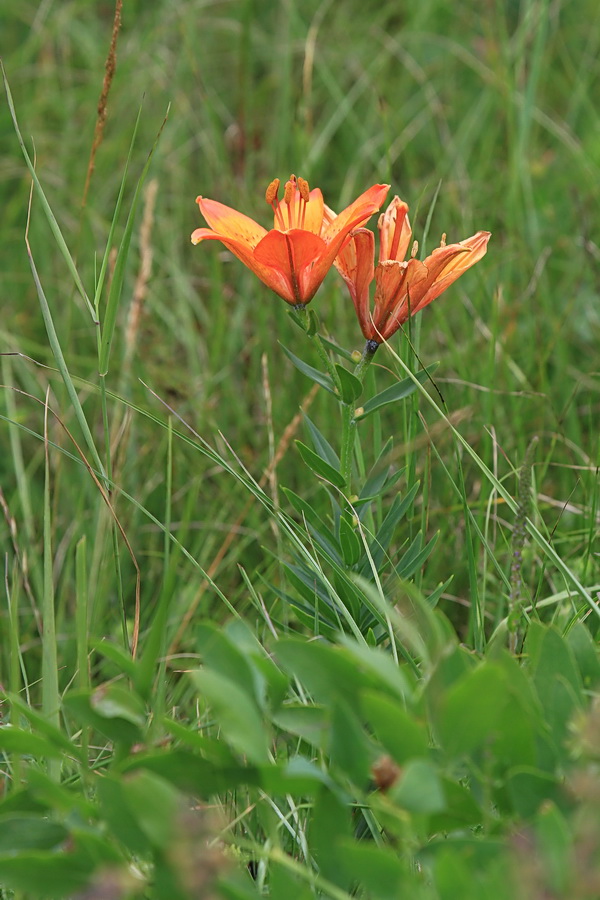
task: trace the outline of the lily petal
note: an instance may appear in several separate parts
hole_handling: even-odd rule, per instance
[[[321,190],[317,188],[310,191],[308,201],[303,203],[299,190],[294,191],[289,204],[281,202],[274,217],[274,228],[282,231],[281,220],[286,225],[290,222],[288,231],[294,228],[301,228],[317,235],[321,235],[324,213],[324,202]]]
[[[197,202],[203,216],[210,228],[224,236],[245,243],[253,249],[267,232],[262,226],[249,217],[230,207],[208,198],[198,197]]]
[[[351,239],[338,255],[334,263],[347,284],[354,304],[363,334],[368,339],[372,338],[372,325],[369,307],[369,288],[374,276],[374,234],[368,229],[359,229],[353,233]]]
[[[293,304],[306,303],[311,299],[320,283],[313,287],[309,273],[313,261],[323,253],[326,246],[323,240],[317,235],[301,229],[294,229],[284,232],[274,230],[267,233],[254,250],[254,260],[266,268],[279,272],[289,287],[291,297],[283,297]]]
[[[384,213],[380,217],[378,225],[380,237],[379,261],[392,260],[403,261],[406,256],[412,234],[412,231],[408,217],[408,205],[397,196],[395,196]]]
[[[469,238],[456,244],[438,248],[425,260],[425,264],[431,273],[435,273],[433,282],[420,301],[417,311],[423,308],[433,301],[466,271],[478,262],[487,253],[487,245],[491,236],[490,232],[481,231]]]

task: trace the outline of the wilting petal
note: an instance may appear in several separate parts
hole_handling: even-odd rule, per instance
[[[283,276],[291,291],[291,297],[283,297],[292,303],[308,303],[314,294],[318,285],[312,290],[312,281],[307,272],[317,257],[324,252],[326,246],[323,240],[312,232],[299,229],[283,232],[275,230],[268,232],[255,249],[254,254],[255,261],[267,268],[276,270]]]
[[[395,196],[384,213],[379,218],[378,227],[380,234],[380,240],[379,261],[392,260],[403,261],[406,256],[412,233],[408,216],[408,205],[397,196]]]
[[[197,202],[203,216],[210,227],[221,235],[246,243],[249,247],[254,248],[261,239],[268,232],[263,227],[250,218],[236,210],[216,201],[201,197],[197,197]]]
[[[417,312],[433,301],[466,271],[481,259],[487,253],[487,246],[491,233],[482,231],[459,243],[438,248],[425,261],[425,265],[434,276],[432,282],[418,304]]]

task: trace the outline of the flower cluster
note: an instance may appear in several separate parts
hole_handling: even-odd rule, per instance
[[[191,238],[194,245],[208,239],[220,241],[277,294],[296,309],[302,309],[311,301],[330,268],[335,265],[348,286],[363,334],[373,350],[389,338],[412,316],[419,312],[485,255],[491,233],[482,231],[459,243],[447,244],[444,235],[440,245],[423,261],[417,259],[418,243],[413,243],[409,259],[405,260],[412,237],[407,204],[396,195],[379,219],[379,257],[375,266],[375,236],[365,226],[369,218],[380,209],[389,189],[388,185],[374,184],[338,215],[325,205],[320,189],[310,190],[307,181],[292,175],[283,187],[283,199],[279,200],[280,181],[276,179],[268,186],[265,197],[274,214],[274,228],[268,231],[247,216],[214,200],[198,197],[199,208],[209,227],[195,229]],[[375,284],[374,302],[371,310],[370,289],[373,280]]]
[[[200,210],[209,227],[196,229],[191,236],[192,243],[197,244],[206,239],[219,240],[269,287],[287,302],[299,309],[311,301],[337,256],[354,230],[363,226],[373,214],[379,210],[389,189],[389,185],[374,185],[360,196],[338,216],[327,215],[322,194],[319,189],[310,190],[307,182],[292,175],[285,185],[281,202],[278,198],[280,183],[277,178],[268,186],[265,197],[274,212],[274,227],[269,231],[245,215],[216,201],[201,197],[197,198]]]

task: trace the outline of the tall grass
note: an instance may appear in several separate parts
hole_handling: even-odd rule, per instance
[[[501,876],[508,859],[522,896],[592,897],[598,870],[576,842],[596,847],[600,828],[593,766],[598,680],[599,367],[598,218],[600,151],[595,93],[600,25],[596,4],[525,0],[503,4],[277,2],[198,0],[125,4],[109,91],[102,88],[115,11],[110,5],[70,2],[3,7],[2,39],[8,103],[0,105],[1,295],[0,497],[5,597],[0,613],[0,674],[13,736],[3,737],[5,790],[0,811],[0,884],[5,896],[74,896],[96,877],[108,896],[200,897],[217,878],[223,896],[361,896],[476,897],[514,889]],[[316,368],[322,361],[279,301],[219,245],[192,247],[188,236],[199,223],[195,195],[212,196],[268,224],[264,187],[291,172],[305,176],[337,210],[372,183],[388,181],[409,204],[420,255],[484,228],[494,232],[488,255],[377,356],[365,382],[368,397],[438,361],[404,403],[383,408],[360,425],[354,472],[362,485],[372,470],[403,473],[382,489],[354,533],[367,557],[397,491],[411,500],[385,556],[395,563],[422,537],[436,544],[408,578],[381,578],[372,559],[351,591],[344,566],[325,557],[314,530],[339,528],[343,515],[302,461],[294,443],[325,440],[339,453],[339,426],[332,398],[293,366],[284,346]],[[363,349],[353,309],[340,279],[331,272],[312,304],[329,339],[347,350]],[[519,547],[519,597],[515,601],[515,542],[525,512],[518,475],[536,438],[526,540]],[[488,840],[469,876],[468,854],[437,847],[435,835]],[[480,743],[467,708],[486,690],[497,715]],[[389,775],[397,794],[375,791],[372,762],[385,752],[403,772]],[[385,729],[394,716],[414,744],[416,761]],[[337,617],[333,632],[315,599],[322,584]],[[209,807],[189,825],[190,793]],[[379,626],[362,628],[355,596]],[[506,735],[506,746],[485,753],[489,734]],[[2,829],[35,836],[3,844]],[[63,855],[68,836],[77,848],[70,864]],[[472,716],[486,723],[485,705]]]

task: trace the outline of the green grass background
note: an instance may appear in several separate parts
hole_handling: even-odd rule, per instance
[[[534,477],[536,522],[566,564],[587,585],[598,584],[600,357],[599,245],[600,121],[596,99],[600,74],[600,12],[596,3],[537,0],[474,3],[283,0],[276,2],[126,2],[104,132],[85,209],[82,198],[113,15],[110,2],[13,3],[0,0],[0,48],[21,129],[45,191],[90,296],[102,258],[139,108],[141,116],[125,191],[125,212],[165,114],[170,111],[147,177],[158,185],[151,233],[152,269],[132,357],[125,350],[127,319],[140,259],[141,205],[136,218],[106,388],[166,422],[167,412],[149,387],[226,459],[233,452],[258,480],[311,385],[286,359],[279,341],[316,365],[281,302],[215,244],[192,248],[188,236],[201,222],[194,199],[199,193],[237,207],[267,225],[264,189],[271,179],[295,172],[323,190],[327,203],[339,210],[372,183],[387,182],[410,206],[415,236],[429,252],[445,231],[452,242],[482,229],[493,231],[488,255],[423,314],[416,338],[422,363],[441,362],[434,379],[460,432],[513,495],[516,471],[533,436],[539,437]],[[50,450],[50,503],[44,517],[44,397],[49,386],[51,406],[84,449],[83,438],[51,353],[24,244],[30,181],[5,102],[0,107],[0,280],[2,369],[0,482],[6,502],[0,537],[7,554],[7,582],[19,584],[19,628],[25,681],[34,692],[41,651],[35,599],[43,594],[43,522],[50,526],[61,690],[69,683],[75,666],[76,546],[86,536],[92,636],[120,638],[121,614],[109,518],[94,484],[64,430],[51,418],[48,435],[64,452]],[[280,578],[281,536],[259,503],[247,505],[249,492],[214,460],[202,458],[155,421],[109,397],[107,410],[115,482],[162,523],[168,522],[189,558],[175,547],[166,563],[164,534],[136,504],[119,495],[115,508],[141,568],[142,633],[153,623],[160,596],[171,597],[167,633],[172,639],[191,604],[219,623],[230,615],[223,598],[252,623],[261,618],[239,568],[249,571],[255,587]],[[440,604],[464,638],[475,593],[483,599],[489,631],[506,611],[501,572],[510,572],[512,514],[467,454],[460,462],[449,429],[421,402],[383,414],[362,449],[370,460],[384,437],[395,436],[390,462],[409,470],[424,485],[410,527],[441,535],[418,581],[425,591],[453,577]],[[94,326],[52,236],[38,198],[34,196],[29,234],[32,251],[66,359],[98,447],[105,445]],[[342,346],[361,350],[362,340],[348,295],[333,272],[312,302],[329,334]],[[524,562],[525,599],[542,600],[566,589],[564,578],[533,548]],[[277,468],[277,482],[305,492],[306,473],[292,444]],[[310,414],[333,443],[339,430],[327,395],[314,399]],[[370,387],[386,388],[400,372],[392,356],[381,349]],[[120,561],[125,608],[131,626],[136,571],[123,548]],[[193,561],[208,570],[232,527],[237,534],[213,573],[219,591],[207,586]],[[465,531],[465,509],[450,480],[457,481],[488,543]],[[393,346],[406,361],[412,356],[400,335]],[[123,239],[124,212],[116,225],[115,246]],[[24,558],[31,592],[21,583]],[[0,677],[20,680],[14,668]]]

